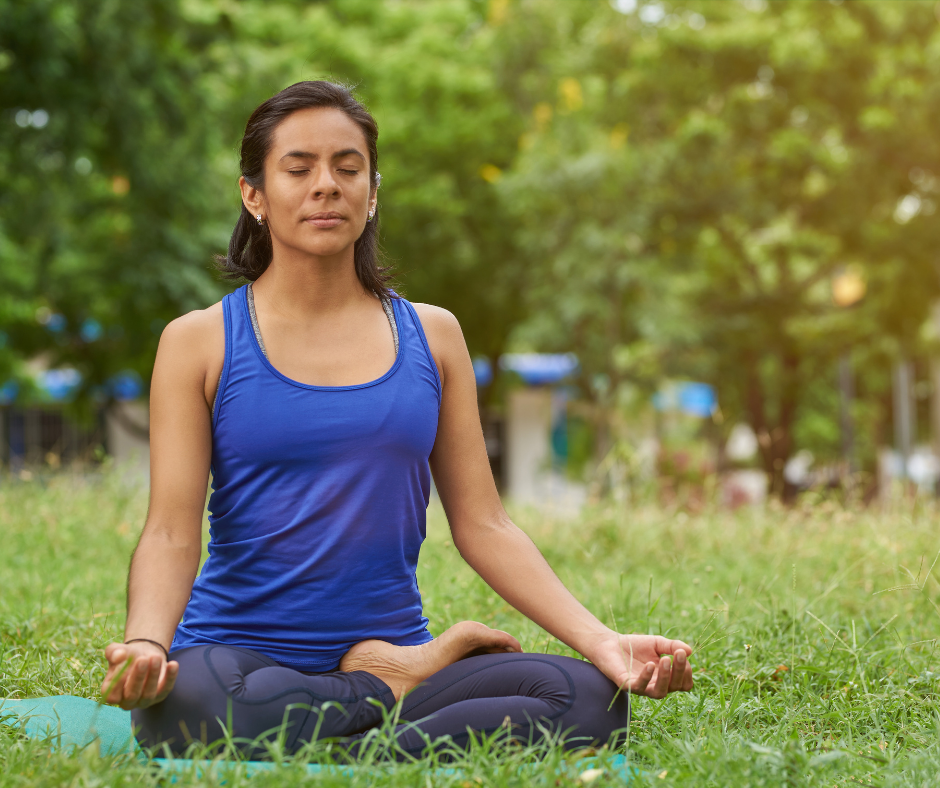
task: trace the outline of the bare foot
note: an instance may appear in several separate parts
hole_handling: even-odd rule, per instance
[[[416,646],[395,646],[382,640],[367,640],[354,645],[343,657],[340,663],[340,670],[346,672],[361,670],[368,672],[384,681],[392,689],[396,701],[433,674],[447,666],[466,657],[486,653],[521,652],[521,647],[518,641],[508,633],[490,628],[479,622],[463,621],[451,627],[431,642]]]

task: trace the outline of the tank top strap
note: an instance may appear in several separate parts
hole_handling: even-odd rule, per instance
[[[407,300],[403,298],[396,298],[395,301],[401,305],[404,319],[398,322],[404,323],[413,339],[414,345],[412,355],[417,358],[420,366],[426,367],[428,376],[433,384],[437,397],[439,408],[441,403],[442,393],[442,386],[437,365],[435,361],[420,319],[413,305]]]
[[[231,294],[227,294],[222,300],[224,332],[224,344],[223,365],[217,385],[211,408],[211,422],[214,430],[218,412],[218,404],[224,391],[231,365],[230,361],[232,346]]]
[[[266,353],[255,316],[249,286],[245,284],[222,298],[225,333],[225,350],[223,367],[212,408],[212,425],[216,426],[228,383],[235,368],[242,374],[257,374],[267,366],[265,362]],[[396,368],[400,361],[410,365],[417,364],[435,390],[439,408],[442,396],[442,388],[437,365],[432,354],[420,319],[413,305],[407,300],[393,293],[393,298],[382,300],[382,305],[389,319],[396,351]],[[403,353],[406,358],[398,359]]]
[[[228,383],[232,373],[233,366],[239,366],[246,351],[251,354],[251,336],[245,336],[245,323],[250,320],[246,305],[245,292],[247,284],[226,295],[222,299],[225,345],[223,366],[212,408],[212,426],[216,426]]]

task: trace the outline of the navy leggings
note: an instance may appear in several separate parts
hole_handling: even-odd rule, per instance
[[[366,732],[380,725],[396,704],[390,687],[365,671],[306,674],[290,669],[253,650],[224,646],[198,646],[175,651],[171,657],[181,664],[177,681],[166,701],[132,713],[138,741],[144,746],[167,745],[174,754],[182,754],[193,740],[211,744],[223,739],[223,723],[242,751],[251,757],[263,757],[264,749],[248,742],[283,735],[286,751],[293,752],[312,739],[335,738],[353,759],[367,743]],[[404,698],[395,732],[396,758],[422,755],[430,742],[441,751],[467,748],[473,733],[490,734],[502,728],[517,741],[537,743],[545,734],[562,735],[566,748],[621,742],[630,717],[629,698],[590,663],[563,656],[512,653],[472,656],[440,670]]]

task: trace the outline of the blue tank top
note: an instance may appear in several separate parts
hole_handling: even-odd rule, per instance
[[[428,458],[435,442],[441,395],[440,378],[416,312],[407,300],[391,299],[400,342],[395,362],[381,378],[360,385],[333,387],[308,385],[286,378],[271,365],[256,341],[244,286],[224,298],[225,358],[212,423],[212,482],[209,557],[197,579],[171,649],[212,644],[240,646],[258,651],[286,666],[309,672],[336,669],[343,654],[357,642],[374,637],[401,646],[431,641],[415,575],[420,547],[425,537],[430,481]]]

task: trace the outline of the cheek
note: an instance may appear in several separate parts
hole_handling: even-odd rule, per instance
[[[271,188],[265,196],[268,211],[274,224],[284,228],[290,224],[295,224],[292,220],[296,218],[301,211],[306,195],[306,191],[299,183],[282,183],[276,188]]]
[[[350,201],[352,205],[361,206],[368,206],[370,199],[370,195],[368,187],[363,188],[361,187],[350,193]]]
[[[305,198],[308,190],[304,183],[304,179],[296,178],[288,180],[279,180],[269,197],[273,203],[287,207],[295,204]]]

